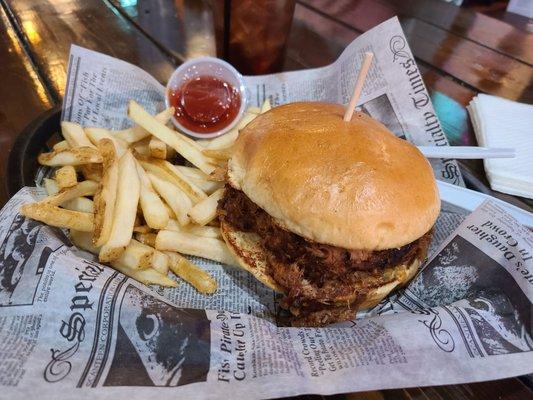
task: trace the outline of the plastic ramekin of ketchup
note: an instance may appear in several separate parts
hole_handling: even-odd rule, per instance
[[[201,57],[187,61],[176,69],[169,80],[166,90],[166,102],[168,107],[173,106],[175,110],[172,120],[177,129],[189,135],[198,138],[210,138],[219,136],[230,130],[236,125],[243,115],[246,107],[246,92],[243,78],[236,69],[226,62],[217,58],[209,57]]]

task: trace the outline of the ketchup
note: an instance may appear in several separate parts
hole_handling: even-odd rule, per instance
[[[241,104],[240,92],[233,86],[227,82],[214,76],[203,75],[195,77],[184,83],[177,89],[169,91],[169,102],[175,109],[175,117],[180,124],[186,128],[194,132],[207,134],[221,130],[231,124],[237,116],[239,112]]]

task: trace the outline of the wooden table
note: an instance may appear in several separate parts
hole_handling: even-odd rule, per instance
[[[519,17],[509,18],[512,24],[454,6],[438,0],[299,0],[296,6],[295,16],[290,35],[285,70],[323,66],[333,61],[348,43],[363,32],[394,15],[398,15],[429,90],[436,109],[450,142],[455,145],[474,145],[475,139],[465,107],[475,94],[483,92],[527,103],[533,103],[533,35],[527,32],[527,20]],[[75,43],[125,60],[140,66],[162,82],[166,81],[176,65],[183,61],[185,52],[180,13],[173,8],[182,5],[183,0],[137,1],[101,0],[0,0],[0,165],[0,182],[7,180],[5,166],[10,147],[20,130],[42,112],[60,104],[64,90],[70,43]],[[483,383],[369,392],[327,397],[333,399],[533,399],[533,392],[526,380],[516,378]],[[481,163],[469,162],[464,171],[471,182],[486,182]],[[498,197],[527,208],[522,199],[495,193]],[[8,199],[2,183],[0,187],[0,205]],[[322,398],[322,396],[302,396],[302,398]]]

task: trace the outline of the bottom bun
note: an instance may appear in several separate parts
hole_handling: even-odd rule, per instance
[[[235,230],[231,225],[221,222],[221,233],[228,247],[241,267],[253,275],[256,279],[277,292],[285,293],[285,289],[272,278],[269,273],[269,266],[266,253],[257,234]],[[381,285],[369,288],[363,295],[355,296],[350,299],[345,298],[333,300],[337,309],[336,316],[344,315],[339,320],[346,320],[348,313],[353,319],[356,311],[372,308],[381,302],[392,290],[404,286],[413,278],[421,264],[422,259],[416,259],[409,265],[403,264],[391,268],[387,268],[388,274],[391,274],[388,282]],[[335,318],[319,318],[326,323],[340,322]],[[305,318],[296,325],[300,325],[304,321],[316,320],[316,318],[310,319]],[[326,309],[319,312],[329,314],[331,310]],[[339,303],[344,303],[342,310],[338,308]]]
[[[220,227],[222,236],[228,247],[241,267],[253,275],[256,279],[277,292],[284,293],[284,289],[268,274],[268,264],[266,255],[264,250],[260,243],[258,234],[234,230],[232,226],[226,223],[222,222]]]

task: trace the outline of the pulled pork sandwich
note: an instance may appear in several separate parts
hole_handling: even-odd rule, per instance
[[[440,202],[437,187],[430,164],[416,147],[396,137],[384,125],[361,113],[356,113],[350,122],[343,122],[344,109],[338,105],[322,103],[294,103],[278,107],[258,117],[243,130],[236,142],[233,155],[228,164],[228,185],[218,207],[223,238],[241,266],[263,283],[284,294],[281,306],[291,312],[294,326],[320,326],[353,318],[357,310],[373,307],[394,289],[403,285],[411,279],[426,256],[432,229],[440,210]]]

